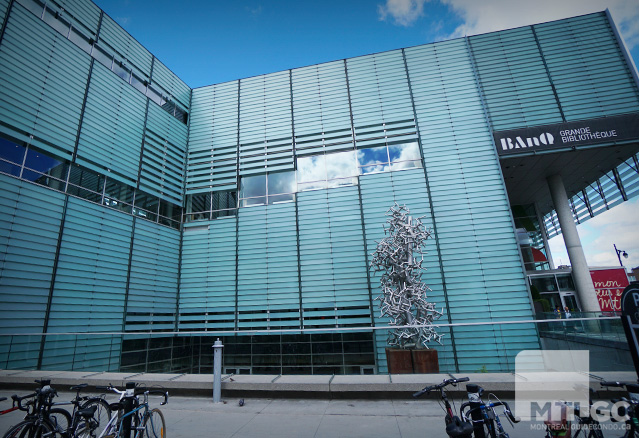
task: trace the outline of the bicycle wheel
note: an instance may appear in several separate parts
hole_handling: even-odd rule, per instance
[[[485,432],[486,437],[495,438],[497,437],[495,428],[495,424],[493,420],[489,419],[484,419],[484,426],[486,433]]]
[[[144,418],[143,422],[143,426],[139,438],[143,438],[145,432],[147,438],[166,438],[166,429],[164,417],[162,413],[159,409],[156,408],[149,411],[147,415]]]
[[[39,422],[28,420],[29,421],[24,421],[14,426],[8,430],[2,438],[54,438],[60,436],[55,430],[53,426],[46,421]]]
[[[31,427],[33,426],[33,422],[29,421],[23,421],[11,427],[3,436],[3,438],[19,438],[20,435],[23,430],[27,430]]]
[[[89,408],[93,406],[97,406],[93,419],[97,424],[92,424],[93,430],[100,430],[105,427],[111,418],[112,412],[110,408],[108,403],[102,398],[95,397],[90,399],[81,406],[81,409]]]
[[[66,432],[69,428],[71,424],[72,420],[71,414],[67,410],[59,408],[51,408],[49,411],[47,416],[49,421],[54,428],[57,432],[62,433]]]

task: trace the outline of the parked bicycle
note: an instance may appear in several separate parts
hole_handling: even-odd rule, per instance
[[[461,420],[459,416],[455,415],[455,410],[448,398],[445,389],[448,386],[456,387],[458,383],[470,381],[468,377],[464,377],[457,379],[446,379],[440,384],[423,388],[422,390],[413,394],[413,397],[417,398],[434,390],[439,390],[441,402],[439,402],[440,406],[445,412],[446,433],[451,437],[460,438],[472,437],[473,428],[471,423]]]
[[[493,394],[489,394],[488,398],[488,402],[484,402],[482,397],[484,390],[478,385],[470,384],[466,386],[469,400],[461,405],[460,412],[462,420],[473,424],[474,438],[485,438],[488,436],[491,438],[509,438],[508,434],[504,429],[498,413],[495,408],[500,407],[504,408],[502,412],[512,427],[521,420],[514,416],[507,402],[501,400]]]
[[[132,382],[128,382],[124,391],[118,389],[111,385],[99,388],[121,395],[119,401],[110,405],[112,413],[111,418],[97,438],[141,438],[145,437],[152,438],[166,438],[166,427],[163,413],[157,408],[149,408],[149,395],[161,395],[164,399],[159,405],[165,405],[168,401],[168,392],[160,389],[138,387]]]
[[[87,438],[92,437],[94,432],[99,426],[102,420],[104,425],[110,416],[110,410],[108,404],[103,398],[97,397],[81,396],[80,392],[88,386],[87,384],[76,385],[70,389],[77,391],[74,399],[68,402],[54,403],[53,398],[57,396],[57,391],[50,386],[50,380],[35,381],[41,385],[34,393],[21,397],[16,395],[12,396],[14,403],[12,408],[6,411],[20,410],[28,412],[22,421],[11,428],[3,437],[9,438],[38,437]],[[73,404],[73,409],[71,413],[62,408],[53,406]]]
[[[50,417],[52,403],[52,399],[58,394],[50,385],[50,380],[36,380],[36,383],[40,383],[40,387],[33,393],[26,396],[20,397],[16,395],[11,396],[15,407],[27,413],[22,421],[9,429],[2,438],[45,437],[54,437],[58,434],[62,434],[64,425],[58,424],[58,421],[64,422],[69,420],[70,415],[65,411],[66,415],[61,412],[55,412]]]
[[[623,406],[617,407],[616,415],[611,415],[611,419],[614,423],[616,417],[625,417],[625,432],[622,438],[639,438],[639,384],[635,383],[615,382],[605,381],[600,383],[602,387],[618,387],[625,388],[628,392],[629,398],[624,397],[612,400],[613,404],[620,402],[623,402]]]

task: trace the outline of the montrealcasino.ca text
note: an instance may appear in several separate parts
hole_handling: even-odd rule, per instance
[[[586,127],[582,128],[565,130],[560,131],[560,136],[563,143],[571,142],[575,142],[588,140],[595,139],[602,139],[609,138],[618,136],[616,130],[603,131],[591,132],[590,127]]]

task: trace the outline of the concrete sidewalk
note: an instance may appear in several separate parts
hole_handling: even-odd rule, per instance
[[[412,374],[390,375],[228,375],[222,377],[222,394],[227,397],[248,398],[283,398],[360,399],[409,399],[412,393],[426,386],[440,383],[445,379],[453,377],[470,377],[470,382],[480,385],[488,392],[492,392],[506,398],[513,398],[515,389],[515,375],[511,373],[480,373],[476,374]],[[130,380],[148,386],[160,386],[167,389],[171,395],[211,396],[213,376],[209,374],[172,374],[85,372],[0,370],[0,390],[7,388],[17,388],[27,390],[35,388],[34,379],[52,379],[52,386],[59,390],[64,390],[79,383],[88,383],[90,388],[111,384],[120,387]],[[600,380],[635,381],[637,376],[634,372],[592,373],[590,377],[592,387],[598,389]],[[455,389],[451,388],[451,394],[465,392],[465,385],[460,385]]]
[[[14,393],[25,394],[35,388],[34,379],[50,378],[54,387],[60,392],[56,402],[70,401],[75,394],[63,391],[73,385],[84,382],[93,387],[111,383],[121,388],[129,380],[148,386],[165,387],[171,394],[168,405],[160,407],[167,422],[167,434],[170,438],[193,437],[238,438],[264,438],[309,437],[318,438],[355,437],[370,438],[411,437],[446,438],[443,412],[433,393],[430,398],[415,400],[410,397],[411,393],[430,384],[439,383],[450,375],[304,376],[225,376],[223,403],[212,403],[212,375],[177,375],[4,370],[0,372],[0,396],[10,397]],[[514,392],[514,374],[469,374],[470,381],[484,387],[487,393],[507,394]],[[513,437],[529,438],[544,436],[543,425],[537,422],[521,422],[513,429],[503,417],[507,432]],[[635,373],[601,373],[591,376],[591,386],[597,388],[599,379],[634,381]],[[0,432],[4,433],[10,426],[20,421],[23,415],[18,411],[0,417]],[[455,391],[449,391],[449,398],[456,403],[456,411],[466,398],[465,384],[461,384]],[[623,436],[622,423],[605,423],[604,436]],[[0,402],[0,409],[9,408],[11,401]],[[614,394],[604,392],[601,397],[609,400]],[[512,397],[499,395],[513,406]],[[155,408],[160,401],[151,399],[150,405]],[[109,394],[108,401],[116,401],[118,396]],[[246,405],[239,407],[238,399],[244,399]],[[263,394],[255,398],[251,393]]]
[[[435,400],[366,400],[286,399],[250,398],[244,399],[245,405],[240,407],[237,398],[224,398],[223,403],[214,404],[209,397],[170,397],[168,405],[160,407],[165,417],[168,437],[175,438],[213,437],[218,438],[368,438],[446,438],[443,411]],[[543,425],[538,422],[522,422],[511,427],[503,417],[505,431],[512,437],[529,438],[544,436]],[[20,421],[21,413],[15,412],[0,417],[0,432],[4,433],[10,426]],[[604,436],[622,436],[622,423],[605,423]],[[55,401],[70,400],[74,394],[62,392]],[[458,410],[462,399],[456,396],[455,403]],[[157,407],[159,401],[150,400],[151,407]],[[115,401],[114,396],[108,398]]]

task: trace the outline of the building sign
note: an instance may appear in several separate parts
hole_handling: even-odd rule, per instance
[[[495,132],[493,134],[495,143],[499,156],[505,156],[558,149],[579,147],[589,145],[606,144],[614,142],[639,138],[639,113],[625,115],[548,125],[529,128]]]
[[[629,285],[628,277],[624,268],[621,267],[617,268],[613,268],[597,270],[591,270],[590,273],[601,310],[605,312],[617,311],[621,311],[621,298],[624,288]]]

